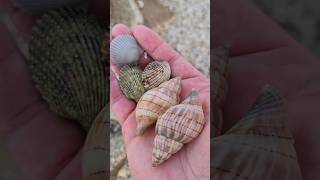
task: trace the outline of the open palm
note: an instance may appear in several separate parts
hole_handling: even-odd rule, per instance
[[[129,164],[133,177],[140,180],[147,179],[172,179],[176,180],[181,179],[210,179],[210,125],[209,121],[210,117],[210,83],[208,79],[184,59],[167,44],[162,40],[160,36],[151,30],[144,26],[135,26],[131,31],[124,25],[119,24],[114,27],[112,31],[112,38],[122,34],[132,34],[136,39],[142,48],[151,56],[146,59],[141,58],[140,65],[145,66],[151,59],[168,61],[172,70],[172,77],[180,76],[182,80],[180,99],[183,101],[193,88],[199,91],[205,116],[207,122],[201,134],[195,140],[190,143],[185,145],[179,152],[175,154],[168,160],[162,164],[156,167],[152,167],[151,159],[153,142],[155,134],[154,126],[148,129],[143,136],[136,136],[135,108],[136,104],[132,101],[128,100],[121,92],[114,74],[110,73],[110,92],[111,106],[121,125],[128,158]]]

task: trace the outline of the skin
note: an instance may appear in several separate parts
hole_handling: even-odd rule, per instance
[[[288,125],[292,131],[296,142],[295,146],[298,154],[303,176],[307,180],[313,180],[319,178],[320,166],[320,148],[319,139],[320,135],[318,118],[320,114],[318,107],[320,99],[319,66],[319,60],[291,38],[268,18],[251,5],[251,1],[223,0],[215,0],[212,17],[215,30],[213,37],[214,47],[228,43],[231,49],[231,58],[228,82],[229,90],[225,107],[225,131],[240,119],[249,108],[262,86],[266,83],[273,85],[287,98],[288,120]],[[2,24],[0,24],[0,40],[1,44],[0,52],[0,136],[7,146],[25,179],[39,180],[46,179],[68,180],[81,178],[80,154],[84,139],[83,133],[78,127],[50,112],[46,104],[40,97],[33,85],[25,60],[16,47],[13,40]],[[182,150],[168,161],[157,169],[151,167],[151,150],[153,133],[151,128],[143,137],[134,138],[135,121],[129,107],[134,105],[115,92],[120,92],[112,74],[110,80],[112,84],[111,95],[114,111],[117,115],[122,127],[127,149],[130,167],[135,178],[144,177],[151,177],[155,179],[165,177],[180,177],[208,176],[209,152],[209,128],[207,127],[192,145],[182,148],[187,150]],[[1,0],[0,5],[9,13],[18,29],[24,34],[25,40],[29,37],[34,20],[30,14],[13,8],[9,0]],[[145,27],[134,27],[131,32],[143,43],[146,49],[153,50],[159,38],[143,38],[155,33],[140,31],[139,39],[137,30]],[[158,50],[151,53],[155,58],[166,55],[163,59],[175,59],[169,54],[177,54],[164,43]],[[182,67],[183,62],[181,58],[175,71],[187,72],[188,65]],[[186,92],[181,95],[183,99],[189,91],[187,89],[189,82],[185,81],[182,88]],[[127,28],[120,28],[112,34],[130,33]],[[195,70],[185,73],[192,77],[198,76]],[[205,100],[203,102],[204,109],[207,109]],[[209,86],[206,82],[203,87]],[[196,84],[201,84],[198,80]],[[187,154],[197,154],[193,156]]]
[[[142,67],[151,62],[151,58],[158,60],[164,60],[169,62],[172,72],[172,77],[180,76],[182,80],[180,100],[184,100],[194,87],[198,91],[202,103],[206,121],[207,122],[201,134],[190,143],[185,145],[181,150],[159,166],[153,167],[151,162],[153,142],[155,134],[153,126],[147,129],[143,136],[136,136],[135,108],[136,104],[132,101],[128,100],[122,93],[118,85],[115,75],[111,72],[110,77],[110,94],[111,106],[121,125],[130,168],[133,177],[140,180],[147,179],[173,179],[177,180],[182,179],[210,179],[210,126],[209,122],[210,94],[210,83],[208,79],[184,59],[166,43],[162,40],[160,36],[151,30],[144,26],[137,26],[130,29],[124,25],[118,23],[112,30],[112,39],[119,35],[130,34],[134,36],[140,45],[149,55],[147,59],[141,58],[140,63]]]

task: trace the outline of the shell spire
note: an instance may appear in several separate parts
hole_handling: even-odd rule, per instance
[[[155,123],[159,116],[162,114],[170,107],[177,104],[179,101],[179,97],[181,86],[181,77],[176,77],[172,79],[163,83],[159,86],[146,92],[140,99],[137,105],[136,112],[137,130],[136,135],[142,135],[147,128],[148,127]]]
[[[284,108],[284,100],[271,86],[266,86],[247,115],[225,134],[221,136],[216,137],[211,140],[211,147],[214,151],[211,155],[211,178],[222,180],[245,179],[283,180],[301,180],[301,174],[295,150],[293,145],[294,141],[292,136],[285,124],[285,120],[286,116]]]
[[[156,135],[154,141],[152,156],[152,163],[154,167],[162,163],[168,159],[182,148],[184,144],[188,143],[198,136],[201,132],[204,126],[205,122],[204,115],[198,92],[193,89],[189,96],[180,104],[171,107],[162,115],[159,118],[156,125]]]

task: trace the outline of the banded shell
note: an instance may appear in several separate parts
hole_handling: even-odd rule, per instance
[[[46,11],[58,8],[62,8],[64,7],[77,5],[86,3],[88,1],[86,0],[15,0],[14,3],[16,7],[22,8],[27,10],[33,13],[39,13],[46,12]]]
[[[153,166],[157,166],[165,161],[182,148],[184,144],[188,143],[198,136],[201,132],[205,124],[204,115],[201,102],[197,91],[193,90],[187,98],[180,104],[170,107],[164,114],[160,116],[156,124],[156,135],[154,141],[152,156],[152,162]]]
[[[294,141],[292,136],[285,124],[284,99],[273,89],[269,86],[266,86],[247,115],[226,133],[224,135],[216,137],[211,140],[212,149],[211,156],[211,179],[227,180],[242,179],[284,180],[301,180],[301,174],[295,150],[293,145]]]
[[[130,64],[131,65],[126,65],[122,67],[121,67],[119,75],[119,84],[120,88],[126,97],[135,101],[138,102],[140,98],[143,94],[145,91],[141,81],[142,70],[138,67],[134,65]]]
[[[138,61],[140,57],[143,52],[142,50],[133,36],[129,35],[120,35],[111,41],[110,52],[111,61],[115,64],[121,65],[130,64],[137,64]]]
[[[109,121],[107,117],[108,111],[106,105],[98,115],[95,119],[88,133],[84,146],[82,154],[82,162],[83,176],[85,180],[104,179],[108,179],[109,177],[108,164],[109,166],[109,157],[110,155],[108,150],[109,148]]]
[[[142,82],[146,90],[149,90],[153,88],[157,87],[162,83],[169,80],[171,75],[171,71],[169,63],[166,61],[153,61],[146,66],[142,74]]]
[[[181,77],[176,77],[172,79],[163,83],[159,86],[146,92],[140,99],[137,105],[136,110],[137,131],[136,132],[137,135],[142,135],[148,127],[155,123],[160,115],[162,114],[170,107],[177,104],[179,101],[179,97],[181,86]]]
[[[223,118],[222,107],[224,104],[227,91],[227,81],[226,81],[228,62],[228,55],[229,57],[228,49],[225,47],[220,47],[213,50],[213,55],[211,76],[212,81],[211,96],[211,102],[212,120],[211,118],[212,136],[214,137],[221,134]]]
[[[103,59],[103,55],[100,51],[101,46],[101,42],[105,36],[106,28],[97,21],[94,17],[90,17],[83,11],[79,9],[69,8],[64,8],[51,11],[42,16],[35,25],[32,32],[32,37],[29,48],[30,57],[26,60],[32,75],[35,85],[44,99],[48,103],[51,110],[66,118],[76,120],[87,130],[97,115],[106,104],[108,100],[107,85],[107,62]]]

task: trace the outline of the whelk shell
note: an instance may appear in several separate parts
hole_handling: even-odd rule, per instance
[[[216,137],[211,140],[212,149],[211,158],[211,178],[214,179],[224,180],[245,179],[282,180],[301,180],[301,174],[297,159],[297,155],[293,146],[294,141],[292,136],[285,124],[285,119],[284,100],[271,86],[266,86],[247,115],[225,134],[221,136]]]
[[[145,90],[141,81],[142,70],[138,67],[134,65],[130,64],[122,67],[121,67],[119,75],[119,84],[120,88],[126,97],[135,101],[138,102],[140,98],[143,94],[145,91]]]
[[[179,97],[181,86],[181,77],[176,77],[172,79],[163,83],[159,86],[146,92],[140,99],[137,105],[136,110],[137,131],[136,132],[137,135],[142,135],[148,127],[155,123],[159,116],[162,114],[170,107],[177,104],[179,101]]]
[[[154,141],[152,156],[152,162],[153,166],[157,166],[169,158],[183,147],[183,145],[191,141],[198,136],[201,132],[203,128],[205,123],[204,114],[198,93],[198,92],[193,89],[189,96],[180,104],[170,107],[164,114],[160,116],[156,124],[156,135]]]
[[[224,104],[227,91],[227,81],[226,81],[228,62],[228,49],[225,47],[220,47],[213,50],[213,54],[212,67],[211,80],[212,78],[211,99],[211,103],[212,101],[211,107],[212,115],[211,126],[212,136],[214,137],[221,134],[223,118],[222,107]]]
[[[140,57],[143,52],[142,50],[133,36],[129,35],[120,35],[111,41],[110,52],[111,61],[115,64],[121,65],[130,64],[137,64],[138,61]]]
[[[169,80],[171,75],[171,71],[169,63],[166,61],[153,61],[146,66],[142,74],[142,82],[146,90],[149,90],[153,88],[157,87],[162,83]]]
[[[42,97],[46,100],[53,111],[66,118],[72,119],[78,121],[87,131],[96,116],[106,104],[108,96],[107,89],[107,63],[103,58],[102,52],[100,51],[102,38],[105,38],[106,28],[102,25],[94,18],[87,15],[83,10],[71,8],[64,8],[50,11],[42,16],[42,17],[33,28],[29,51],[30,56],[27,60],[34,82]]]

